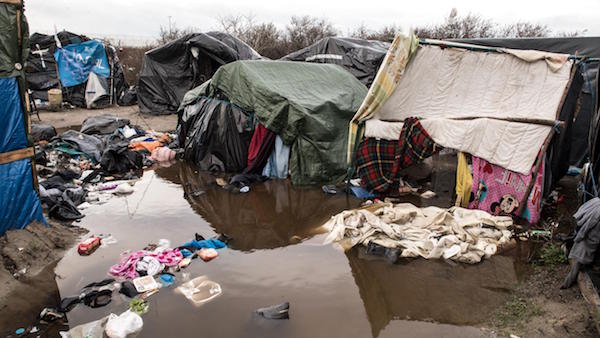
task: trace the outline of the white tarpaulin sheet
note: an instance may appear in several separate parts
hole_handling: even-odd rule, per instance
[[[485,159],[490,162],[523,174],[529,173],[539,150],[550,130],[549,126],[502,121],[496,119],[537,119],[554,121],[562,95],[569,81],[572,62],[567,60],[561,67],[551,67],[543,58],[529,62],[510,54],[472,51],[461,49],[421,45],[406,69],[393,94],[374,115],[374,119],[389,121],[402,121],[406,118],[414,116],[421,118],[421,123],[436,143],[448,148],[456,149]],[[399,134],[398,125],[382,127],[385,121],[366,121],[365,136],[369,137],[379,133],[388,134],[387,139],[398,139]],[[475,120],[449,120],[457,118],[480,118]],[[396,130],[398,134],[391,134]]]

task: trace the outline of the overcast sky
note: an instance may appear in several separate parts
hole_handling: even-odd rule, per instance
[[[110,37],[139,44],[156,38],[161,25],[168,28],[169,15],[179,28],[194,27],[204,30],[219,29],[218,18],[227,15],[252,14],[257,22],[272,22],[283,29],[292,15],[310,15],[328,19],[344,35],[361,24],[375,29],[394,23],[406,30],[412,27],[442,22],[453,7],[457,8],[459,16],[471,13],[481,15],[501,24],[523,21],[545,24],[555,33],[587,30],[586,36],[600,35],[600,0],[589,0],[574,2],[550,0],[545,1],[515,0],[488,1],[478,0],[381,1],[377,0],[358,1],[338,0],[306,0],[289,2],[268,0],[222,0],[218,1],[188,0],[175,0],[171,1],[157,0],[26,0],[26,15],[29,21],[31,32],[53,33],[55,25],[59,31],[63,29],[93,37]]]

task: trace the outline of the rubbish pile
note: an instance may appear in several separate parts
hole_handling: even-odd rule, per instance
[[[133,192],[135,183],[143,174],[143,170],[157,162],[170,163],[176,158],[176,136],[168,133],[161,133],[131,125],[129,120],[110,115],[88,117],[84,120],[80,131],[69,130],[57,135],[53,128],[46,126],[35,127],[41,131],[35,134],[39,140],[36,146],[36,167],[39,178],[40,197],[50,217],[65,221],[78,220],[84,216],[80,211],[92,204],[105,202],[115,195],[124,195]]]
[[[93,308],[103,307],[111,303],[113,297],[120,295],[124,299],[130,299],[127,303],[129,308],[119,315],[113,314],[95,321],[75,327],[67,332],[61,332],[62,337],[102,337],[104,332],[110,338],[119,338],[138,333],[142,330],[143,324],[142,316],[149,311],[148,298],[157,293],[163,288],[169,288],[173,285],[179,284],[175,291],[183,295],[196,305],[202,305],[219,296],[223,292],[220,285],[204,276],[199,276],[190,280],[189,274],[182,271],[194,260],[200,257],[205,262],[211,261],[218,256],[218,250],[226,247],[231,238],[223,234],[217,238],[206,239],[197,233],[194,239],[172,249],[169,239],[160,239],[157,244],[151,243],[139,251],[123,253],[119,262],[111,267],[108,272],[113,277],[88,284],[81,289],[78,295],[63,298],[56,309],[44,309],[40,317],[51,321],[62,318],[67,313],[80,304]]]

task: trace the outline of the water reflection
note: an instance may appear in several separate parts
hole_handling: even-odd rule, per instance
[[[377,260],[373,260],[366,256],[363,248],[357,247],[346,254],[370,323],[373,337],[378,337],[380,333],[391,321],[408,319],[462,325],[471,325],[486,321],[492,311],[503,302],[506,293],[515,288],[517,280],[512,257],[496,256],[477,265],[456,264],[437,260],[412,259],[393,265]]]
[[[324,194],[320,189],[313,187],[309,188],[293,187],[288,180],[274,180],[253,184],[249,193],[234,193],[224,190],[215,183],[216,177],[209,173],[199,171],[192,165],[181,163],[180,165],[156,169],[157,175],[174,183],[182,185],[185,198],[196,213],[200,215],[219,233],[226,233],[235,239],[230,246],[235,249],[244,251],[275,248],[297,243],[324,231],[319,227],[333,215],[343,210],[357,207],[361,201],[353,197],[344,195],[333,196]]]

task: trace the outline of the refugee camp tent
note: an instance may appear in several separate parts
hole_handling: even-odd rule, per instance
[[[326,63],[337,64],[342,66],[369,88],[374,79],[378,69],[389,48],[390,44],[386,42],[353,38],[331,37],[326,37],[309,46],[287,55],[281,58],[281,60],[294,61],[300,61],[318,63]]]
[[[394,41],[365,101],[351,122],[347,157],[356,167],[364,185],[371,191],[386,195],[399,187],[399,170],[432,155],[443,147],[473,155],[473,190],[467,189],[478,201],[498,193],[481,178],[494,172],[502,172],[507,185],[517,182],[514,187],[523,198],[508,194],[511,201],[498,200],[491,204],[491,214],[497,214],[496,208],[510,204],[510,212],[520,216],[531,216],[526,214],[532,206],[539,208],[543,187],[541,180],[551,176],[550,184],[560,176],[562,168],[553,156],[550,141],[558,129],[571,121],[583,80],[577,69],[579,63],[568,55],[534,51],[504,50],[480,46],[433,40],[419,40],[413,36],[406,37],[399,35]],[[481,174],[476,164],[481,164]]]
[[[248,60],[261,59],[260,55],[249,46],[240,40],[228,34],[219,32],[189,34],[165,45],[146,52],[138,79],[137,92],[140,110],[143,113],[156,115],[165,114],[172,114],[176,112],[185,93],[210,79],[217,69],[223,65],[238,60]]]
[[[32,98],[41,101],[48,101],[48,90],[58,88],[62,90],[63,101],[79,107],[101,107],[109,105],[111,101],[111,86],[113,90],[112,102],[122,105],[128,105],[136,103],[124,99],[125,93],[129,90],[129,86],[125,79],[122,65],[113,46],[98,42],[94,43],[101,46],[100,54],[104,54],[108,65],[109,75],[100,77],[93,72],[88,72],[84,74],[92,74],[90,84],[87,77],[78,83],[67,83],[59,84],[59,66],[55,58],[55,54],[58,48],[57,43],[63,48],[70,48],[74,46],[79,46],[91,40],[87,37],[66,31],[62,31],[54,35],[48,35],[37,33],[31,35],[29,44],[30,50],[27,59],[26,69],[28,86],[32,93]]]
[[[31,222],[37,220],[45,223],[39,197],[34,187],[37,183],[34,171],[35,167],[33,161],[34,150],[27,136],[29,128],[29,115],[26,110],[24,91],[26,87],[25,76],[23,69],[29,49],[28,41],[29,33],[27,20],[23,13],[22,1],[0,1],[0,26],[6,28],[0,31],[0,111],[3,121],[0,131],[0,181],[2,185],[0,192],[0,235],[10,229],[23,229]]]
[[[595,107],[599,97],[594,93],[597,89],[597,76],[600,63],[600,37],[566,37],[564,38],[529,38],[507,39],[462,39],[456,41],[485,46],[499,47],[525,50],[529,49],[568,54],[585,57],[578,70],[582,73],[584,81],[580,94],[580,103],[574,117],[574,121],[570,135],[570,142],[566,142],[561,150],[561,158],[567,158],[569,164],[581,167],[589,157],[588,143],[592,118],[595,114]]]
[[[289,146],[289,170],[292,182],[301,185],[340,181],[346,173],[345,150],[348,134],[347,125],[365,97],[367,88],[348,72],[336,65],[278,61],[257,61],[239,61],[223,66],[216,72],[211,81],[187,93],[181,105],[178,125],[180,146],[185,148],[185,157],[199,164],[203,170],[212,170],[212,164],[223,170],[219,163],[231,163],[231,158],[237,158],[242,170],[249,158],[250,136],[255,137],[256,131],[265,128],[264,134],[275,134],[285,146]],[[261,151],[263,142],[257,142],[258,153],[268,155],[273,146],[277,152],[277,142],[271,137],[271,146]]]

